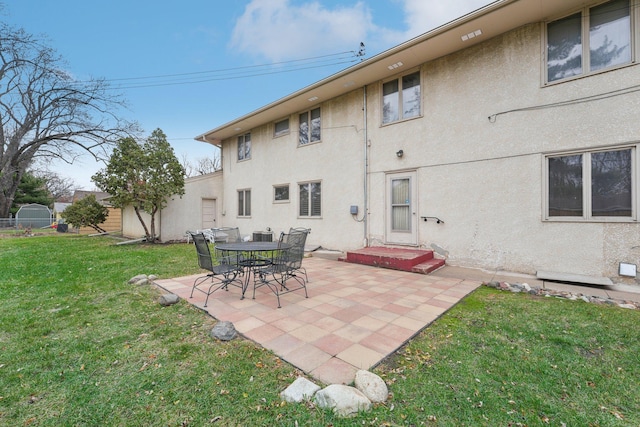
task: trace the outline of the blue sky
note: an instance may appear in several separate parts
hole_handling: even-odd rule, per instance
[[[98,1],[76,0],[0,0],[0,20],[47,39],[50,45],[67,61],[68,71],[78,79],[105,78],[125,96],[130,108],[122,113],[129,119],[139,122],[147,135],[160,127],[167,135],[179,159],[186,155],[190,160],[213,155],[215,148],[193,140],[195,136],[241,116],[332,74],[355,63],[360,42],[365,42],[367,58],[489,3],[489,0],[379,0],[375,1],[285,0],[188,0],[181,2],[162,2],[147,0],[120,0]],[[52,168],[62,176],[71,178],[84,189],[94,189],[90,176],[104,166],[85,156],[71,166],[55,163]]]

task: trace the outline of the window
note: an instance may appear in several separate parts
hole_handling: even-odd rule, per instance
[[[274,186],[274,202],[278,203],[279,202],[288,202],[289,200],[289,185],[282,185],[278,186]]]
[[[321,217],[321,182],[311,182],[307,183],[299,184],[299,217]]]
[[[421,100],[420,71],[416,72],[388,82],[383,84],[383,124],[419,116],[421,113]]]
[[[551,82],[604,69],[631,62],[631,38],[632,34],[630,12],[630,0],[613,0],[594,7],[588,8],[574,14],[547,24],[547,81]]]
[[[547,198],[547,219],[572,219],[595,220],[610,217],[629,219],[636,217],[633,207],[633,194],[636,190],[633,177],[634,172],[633,161],[635,154],[635,147],[608,151],[597,151],[547,157],[547,165],[546,169],[548,182]]]
[[[289,118],[282,120],[274,124],[274,137],[278,137],[289,133]]]
[[[305,145],[311,142],[318,142],[321,138],[321,112],[319,107],[317,108],[299,115],[299,145]]]
[[[238,161],[246,160],[251,158],[251,134],[247,133],[238,137]]]
[[[238,190],[238,216],[243,217],[247,217],[251,215],[251,190],[246,189],[244,190]]]

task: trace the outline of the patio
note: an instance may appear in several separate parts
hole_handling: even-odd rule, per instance
[[[205,295],[197,292],[189,299],[194,279],[202,274],[170,279],[156,280],[157,285],[206,311],[217,320],[232,322],[239,333],[269,350],[322,383],[351,383],[358,369],[370,369],[471,292],[481,285],[482,280],[445,277],[437,274],[425,275],[347,263],[310,256],[302,262],[310,278],[308,286],[309,298],[305,300],[303,290],[281,296],[282,308],[278,309],[275,296],[265,287],[256,291],[256,299],[251,299],[253,288],[248,289],[244,300],[240,299],[240,289],[231,288],[228,292],[220,290],[210,296],[207,308],[203,307]]]

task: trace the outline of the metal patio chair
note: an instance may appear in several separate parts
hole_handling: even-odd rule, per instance
[[[254,270],[254,281],[253,298],[255,298],[255,290],[263,286],[267,286],[276,295],[279,309],[281,307],[280,300],[280,295],[303,289],[305,294],[305,298],[308,298],[306,283],[306,271],[304,271],[305,278],[295,273],[301,272],[301,264],[304,257],[304,248],[308,232],[295,231],[289,234],[281,233],[279,243],[285,248],[277,251],[270,265]],[[288,283],[291,279],[295,280],[293,286]]]
[[[215,241],[218,242],[233,243],[241,241],[241,236],[238,227],[223,227],[217,228],[212,229],[213,236]]]
[[[234,260],[222,257],[217,258],[217,263],[214,263],[209,248],[206,237],[203,233],[190,233],[196,248],[199,267],[210,272],[207,275],[196,278],[191,293],[190,298],[192,298],[195,290],[205,293],[207,295],[204,306],[207,307],[209,295],[222,288],[228,291],[229,284],[243,289],[243,285],[242,281],[236,279],[242,270]]]

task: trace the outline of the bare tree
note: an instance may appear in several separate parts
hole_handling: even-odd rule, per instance
[[[120,119],[116,114],[124,106],[124,102],[119,95],[113,93],[103,80],[76,81],[64,68],[65,64],[55,51],[40,40],[22,30],[0,23],[0,142],[0,218],[7,216],[22,176],[35,159],[41,156],[61,159],[69,163],[83,153],[88,153],[97,159],[107,158],[111,147],[116,141],[136,130],[134,125]]]
[[[188,177],[203,175],[215,172],[221,169],[220,158],[218,155],[214,155],[211,157],[202,157],[195,160],[195,163],[189,160],[187,155],[183,154],[181,161],[181,163],[185,171],[185,176]]]
[[[35,176],[42,179],[47,190],[55,201],[67,201],[71,203],[75,190],[80,189],[80,187],[72,178],[64,177],[53,171],[46,169],[30,169],[30,171]]]

